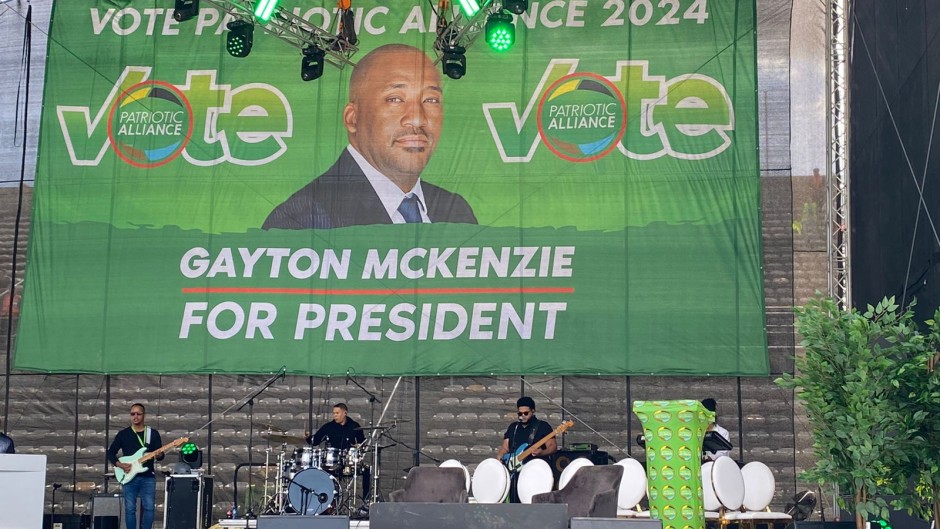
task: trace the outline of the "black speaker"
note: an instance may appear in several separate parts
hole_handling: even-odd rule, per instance
[[[559,450],[554,455],[553,471],[556,481],[559,477],[561,473],[570,463],[574,459],[581,457],[589,459],[596,465],[604,465],[609,464],[609,460],[608,453],[604,451],[570,450]]]
[[[192,475],[172,475],[166,478],[164,529],[206,529],[212,524],[212,494],[213,480],[212,476]]]
[[[119,493],[111,494],[95,494],[92,499],[92,529],[120,529],[122,521],[122,514],[123,496]]]
[[[464,529],[482,527],[489,529],[512,529],[527,528],[550,529],[568,529],[568,519],[567,506],[563,504],[455,504],[429,503],[397,503],[386,502],[374,504],[370,510],[370,529]]]
[[[257,529],[350,529],[349,516],[301,515],[288,515],[284,516],[258,516]]]
[[[570,523],[570,529],[662,529],[663,525],[661,520],[651,519],[609,518],[599,518],[573,517]]]
[[[802,521],[798,522],[794,522],[786,527],[789,529],[855,529],[856,525],[854,521],[841,521],[837,522],[833,521]]]
[[[90,516],[77,514],[60,514],[56,513],[53,521],[51,513],[43,515],[43,529],[89,529],[90,523]]]

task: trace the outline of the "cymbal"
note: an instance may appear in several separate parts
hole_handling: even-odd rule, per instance
[[[270,424],[263,423],[259,423],[258,426],[263,431],[265,430],[275,432],[279,432],[283,433],[287,431],[287,430],[278,427]]]
[[[306,444],[306,439],[302,437],[294,436],[283,434],[265,433],[260,436],[266,440],[278,443],[297,444]]]
[[[392,427],[390,426],[373,426],[369,427],[358,427],[353,430],[361,431],[374,430],[385,429],[389,429]]]

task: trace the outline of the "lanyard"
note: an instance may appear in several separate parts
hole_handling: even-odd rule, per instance
[[[144,434],[145,436],[149,427],[145,427],[145,430],[142,432],[137,432],[132,429],[134,433],[136,438],[143,448],[147,448],[147,446],[140,434]]]

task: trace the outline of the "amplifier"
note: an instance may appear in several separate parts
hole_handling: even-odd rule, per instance
[[[119,529],[122,524],[122,518],[123,496],[119,493],[111,493],[107,494],[95,494],[92,499],[92,529]]]
[[[570,463],[574,459],[581,457],[589,459],[596,465],[605,465],[610,463],[607,451],[559,450],[554,455],[553,471],[556,481],[561,473]]]
[[[171,475],[166,478],[164,524],[164,529],[206,529],[212,524],[212,499],[213,477],[204,475]]]

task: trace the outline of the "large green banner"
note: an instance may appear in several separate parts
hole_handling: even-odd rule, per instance
[[[317,47],[302,52],[296,34],[271,35],[280,26],[320,28],[337,36],[342,15],[333,3],[309,0],[284,1],[268,26],[247,14],[235,17],[220,6],[255,5],[248,1],[203,2],[195,18],[177,22],[171,0],[56,2],[51,30],[26,284],[15,358],[15,368],[55,372],[165,373],[270,372],[284,365],[291,373],[327,375],[355,371],[362,374],[767,374],[762,282],[757,135],[754,0],[533,0],[515,21],[515,46],[496,52],[472,31],[456,2],[356,1],[351,8],[359,51],[349,48],[348,16],[343,40],[312,33],[329,52],[351,53],[352,64],[316,72]],[[442,75],[438,34],[456,35],[467,45],[463,78]],[[229,27],[255,26],[248,57],[235,57],[249,42],[235,40]]]

